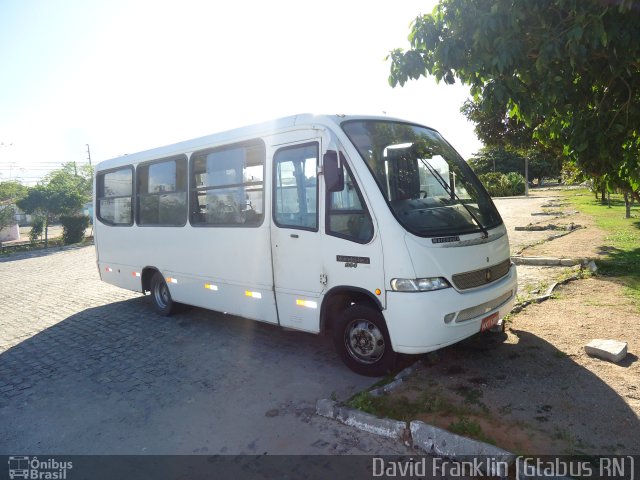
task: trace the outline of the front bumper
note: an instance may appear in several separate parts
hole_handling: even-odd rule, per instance
[[[387,308],[383,311],[391,341],[393,350],[399,353],[418,354],[433,351],[460,341],[479,332],[483,318],[498,312],[499,319],[505,316],[512,310],[517,291],[517,279],[516,266],[512,265],[508,274],[500,280],[485,287],[472,291],[460,292],[452,288],[430,292],[415,293],[387,291]]]

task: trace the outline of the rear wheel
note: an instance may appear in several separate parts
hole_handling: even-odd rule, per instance
[[[157,313],[164,316],[168,316],[173,312],[175,305],[171,297],[168,287],[164,278],[160,272],[156,272],[152,277],[150,285],[151,297],[153,306]]]
[[[355,372],[367,376],[383,376],[390,372],[395,367],[397,355],[392,350],[389,336],[384,318],[380,312],[369,306],[355,305],[343,311],[337,321],[333,331],[333,337],[335,348],[346,365]]]

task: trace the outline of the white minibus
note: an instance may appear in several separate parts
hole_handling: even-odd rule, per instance
[[[148,293],[157,313],[169,316],[178,302],[312,333],[331,333],[340,358],[356,373],[380,377],[394,367],[397,353],[420,354],[438,349],[497,326],[512,307],[516,293],[516,268],[511,262],[506,228],[489,195],[465,161],[435,130],[410,122],[383,117],[302,114],[100,162],[95,175],[95,245],[100,278],[116,286]]]

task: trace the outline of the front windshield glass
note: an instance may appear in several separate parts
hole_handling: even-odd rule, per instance
[[[492,201],[471,169],[455,150],[436,131],[410,124],[377,120],[345,121],[342,127],[372,172],[384,196],[397,219],[411,233],[425,237],[456,235],[484,231],[499,226],[502,221]]]

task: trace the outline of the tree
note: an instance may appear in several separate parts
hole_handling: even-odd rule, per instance
[[[91,186],[87,187],[87,176],[76,175],[72,163],[66,165],[60,170],[55,171],[45,178],[44,182],[29,189],[26,197],[17,202],[18,207],[27,213],[35,215],[44,219],[45,247],[48,248],[48,227],[50,223],[55,221],[61,215],[71,215],[77,213],[85,202],[91,197]]]
[[[530,179],[537,179],[540,186],[543,178],[558,178],[561,173],[561,162],[558,156],[549,150],[546,150],[541,147],[519,150],[503,147],[489,146],[483,148],[468,161],[470,165],[478,175],[493,172],[498,172],[504,174],[515,172],[523,176],[525,175],[525,158],[528,162],[528,175]]]
[[[521,122],[531,133],[532,139],[551,147],[562,146],[563,154],[591,176],[614,176],[624,188],[640,200],[640,61],[640,3],[633,0],[602,1],[596,0],[552,0],[541,2],[526,0],[441,0],[431,15],[418,16],[412,25],[409,37],[411,50],[396,49],[390,53],[391,65],[390,82],[392,86],[427,75],[451,85],[457,80],[470,86],[476,115],[488,114],[498,128],[493,114],[501,113],[509,134],[518,132]]]
[[[16,181],[5,181],[0,183],[0,202],[15,202],[27,195],[28,188],[20,183]]]
[[[0,231],[6,227],[13,225],[15,225],[15,211],[14,204],[27,193],[27,187],[16,181],[6,181],[4,182],[0,182]]]
[[[516,172],[524,174],[524,164],[525,160],[523,156],[516,151],[501,147],[484,147],[469,160],[469,164],[478,175],[494,172],[505,174],[511,172]]]

